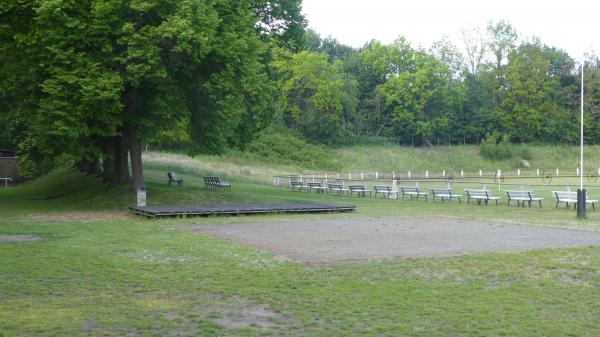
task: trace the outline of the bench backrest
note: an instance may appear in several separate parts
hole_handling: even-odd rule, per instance
[[[431,188],[431,191],[433,195],[438,195],[436,194],[445,195],[452,195],[452,190],[448,189]]]
[[[340,189],[342,188],[342,184],[337,184],[329,183],[328,186],[330,189]]]
[[[553,194],[557,200],[563,200],[568,199],[573,200],[577,199],[577,192],[563,191],[552,191]]]
[[[406,192],[410,192],[408,193],[414,192],[419,193],[419,189],[418,187],[406,186],[400,186],[401,189],[403,193]]]
[[[465,191],[469,197],[486,197],[486,198],[491,196],[488,192],[488,190],[479,190],[465,189]]]
[[[516,199],[514,198],[523,199],[531,199],[533,196],[534,198],[534,193],[530,191],[507,190],[506,190],[505,191],[509,199]]]
[[[298,181],[292,181],[291,184],[293,186],[302,186],[302,182]]]
[[[321,187],[321,183],[315,182],[310,182],[309,181],[308,186],[313,187]]]
[[[375,185],[373,186],[376,191],[382,191],[391,192],[392,190],[393,189],[389,186],[379,185]]]
[[[361,191],[366,189],[367,188],[363,185],[350,185],[347,187],[351,190],[361,190]]]

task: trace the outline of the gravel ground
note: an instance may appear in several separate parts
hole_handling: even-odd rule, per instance
[[[540,248],[575,247],[600,245],[600,233],[594,232],[537,226],[454,220],[450,219],[418,220],[398,218],[345,218],[341,219],[308,220],[209,225],[184,225],[186,229],[249,246],[270,251],[281,256],[307,263],[327,263],[350,260],[361,260],[398,257],[439,256],[454,256],[472,253],[495,252],[514,252]]]
[[[41,240],[41,237],[36,235],[18,235],[0,234],[0,243],[13,243],[28,242]]]

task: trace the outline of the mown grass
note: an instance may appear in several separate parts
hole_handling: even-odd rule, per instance
[[[599,336],[600,329],[600,247],[569,249],[544,249],[521,253],[474,254],[457,257],[405,258],[315,266],[309,266],[289,261],[265,252],[178,229],[177,224],[264,221],[283,218],[301,222],[324,217],[375,217],[398,216],[415,219],[445,217],[486,221],[502,221],[600,230],[600,212],[591,212],[588,221],[578,222],[573,211],[552,208],[549,201],[543,209],[468,205],[453,203],[348,198],[299,192],[244,181],[244,174],[237,176],[231,193],[202,190],[201,174],[220,171],[182,171],[185,188],[167,186],[163,166],[151,164],[146,169],[148,203],[222,203],[296,201],[307,200],[358,205],[358,211],[353,214],[317,215],[289,215],[152,220],[127,215],[126,206],[134,202],[126,187],[108,188],[94,178],[68,170],[58,172],[24,186],[0,190],[0,234],[37,234],[44,240],[25,243],[0,243],[0,336]],[[242,324],[235,321],[242,318],[266,324]]]

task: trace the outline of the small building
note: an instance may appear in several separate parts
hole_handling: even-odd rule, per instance
[[[0,185],[4,185],[5,181],[1,178],[8,178],[12,179],[12,183],[20,180],[16,154],[15,151],[9,150],[0,149]]]

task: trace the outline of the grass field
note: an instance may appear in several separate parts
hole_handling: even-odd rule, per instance
[[[0,244],[0,336],[600,336],[600,247],[561,249],[542,249],[521,253],[474,254],[455,257],[402,258],[324,265],[307,265],[280,258],[272,254],[182,230],[180,224],[219,224],[289,219],[299,222],[330,217],[400,217],[412,219],[449,218],[555,226],[600,231],[600,211],[590,212],[588,221],[577,221],[572,210],[552,208],[549,193],[542,209],[373,199],[352,199],[295,192],[268,186],[271,172],[292,168],[268,168],[258,163],[239,162],[239,167],[230,167],[228,158],[214,164],[209,156],[196,159],[206,166],[197,166],[195,162],[166,164],[160,158],[147,165],[147,190],[149,203],[193,203],[266,202],[315,200],[331,203],[350,203],[359,206],[354,214],[316,215],[286,215],[149,220],[128,215],[125,210],[134,200],[125,187],[107,188],[93,178],[69,170],[59,171],[27,185],[0,190],[0,235],[25,234],[39,236],[39,241]],[[202,190],[201,174],[224,174],[234,181],[233,193]],[[166,185],[165,166],[182,172],[186,186],[180,190]],[[254,177],[248,180],[247,168]]]

